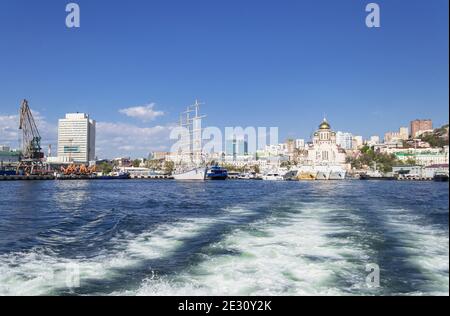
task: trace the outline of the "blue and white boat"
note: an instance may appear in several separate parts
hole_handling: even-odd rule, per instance
[[[226,180],[228,177],[228,171],[225,169],[218,166],[213,166],[208,170],[206,178],[209,180]]]

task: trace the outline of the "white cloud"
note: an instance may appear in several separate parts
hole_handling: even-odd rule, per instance
[[[152,103],[147,105],[141,106],[131,107],[119,110],[120,113],[124,114],[129,117],[136,118],[140,119],[147,122],[148,121],[152,121],[159,117],[164,115],[164,111],[158,111],[154,109],[156,103]]]
[[[9,146],[13,148],[19,148],[19,139],[21,136],[21,131],[17,128],[19,128],[19,115],[0,115],[0,144]],[[33,111],[33,116],[35,120],[37,127],[42,139],[42,143],[41,144],[43,148],[49,144],[53,144],[56,143],[57,133],[57,129],[56,125],[48,123],[44,117],[40,115],[40,113],[36,111]]]
[[[19,135],[18,132],[18,115],[0,115],[0,144],[3,145],[14,146],[17,144]]]
[[[123,156],[140,157],[146,157],[152,151],[167,151],[170,147],[171,141],[169,137],[171,130],[173,126],[169,125],[164,126],[140,127],[135,125],[117,122],[97,122],[96,131],[96,155],[100,158],[111,158]],[[19,148],[19,141],[20,131],[18,130],[19,120],[18,115],[0,115],[0,145],[6,145],[15,148]],[[42,148],[46,154],[48,145],[52,143],[53,155],[56,155],[57,139],[57,122],[51,123],[39,113],[33,110],[33,115],[42,138]]]
[[[141,127],[129,124],[122,123],[98,122],[96,130],[96,153],[99,158],[112,158],[122,156],[141,157],[145,157],[152,151],[164,151],[168,150],[170,142],[169,136],[172,126]]]

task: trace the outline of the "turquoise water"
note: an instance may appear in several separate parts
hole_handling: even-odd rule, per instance
[[[0,295],[58,295],[89,294],[112,295],[449,295],[449,183],[352,181],[332,182],[285,182],[235,181],[192,183],[169,181],[107,181],[0,182]],[[374,264],[380,267],[380,287],[368,286],[366,266]]]

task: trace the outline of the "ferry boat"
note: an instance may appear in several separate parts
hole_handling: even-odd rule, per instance
[[[206,177],[209,180],[226,180],[228,177],[228,171],[225,169],[218,166],[212,166],[208,171]]]
[[[449,174],[444,172],[436,172],[436,173],[433,178],[434,181],[439,182],[449,182]]]

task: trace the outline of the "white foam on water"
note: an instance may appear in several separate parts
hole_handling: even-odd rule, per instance
[[[399,235],[401,242],[404,246],[401,250],[407,254],[406,260],[412,265],[416,267],[428,280],[426,288],[409,294],[414,295],[449,295],[449,238],[448,231],[444,231],[438,227],[433,225],[425,225],[426,222],[423,216],[413,215],[407,210],[401,209],[389,209],[385,213],[389,230]]]
[[[138,292],[126,292],[120,294],[145,295],[193,295],[197,296],[220,295],[335,295],[349,294],[346,290],[339,287],[337,280],[342,278],[356,288],[365,286],[364,267],[355,266],[354,260],[363,260],[368,257],[362,246],[349,239],[338,237],[329,238],[328,234],[348,232],[347,228],[326,220],[334,210],[317,205],[310,208],[303,208],[300,213],[288,214],[282,218],[275,216],[255,223],[244,229],[237,229],[221,241],[210,246],[209,251],[205,251],[205,258],[200,264],[190,267],[174,276],[167,276],[157,280],[145,280]],[[347,214],[349,218],[355,215]]]
[[[107,279],[113,277],[117,273],[115,269],[132,267],[147,259],[163,258],[169,256],[178,247],[182,244],[184,239],[194,236],[201,229],[207,227],[211,221],[207,219],[185,219],[177,223],[160,225],[153,230],[137,235],[127,234],[119,238],[115,238],[113,242],[117,249],[97,256],[93,258],[68,259],[49,254],[41,249],[33,249],[28,252],[0,255],[0,295],[40,295],[51,294],[53,289],[63,289],[77,280],[78,275],[82,285],[83,279]]]

